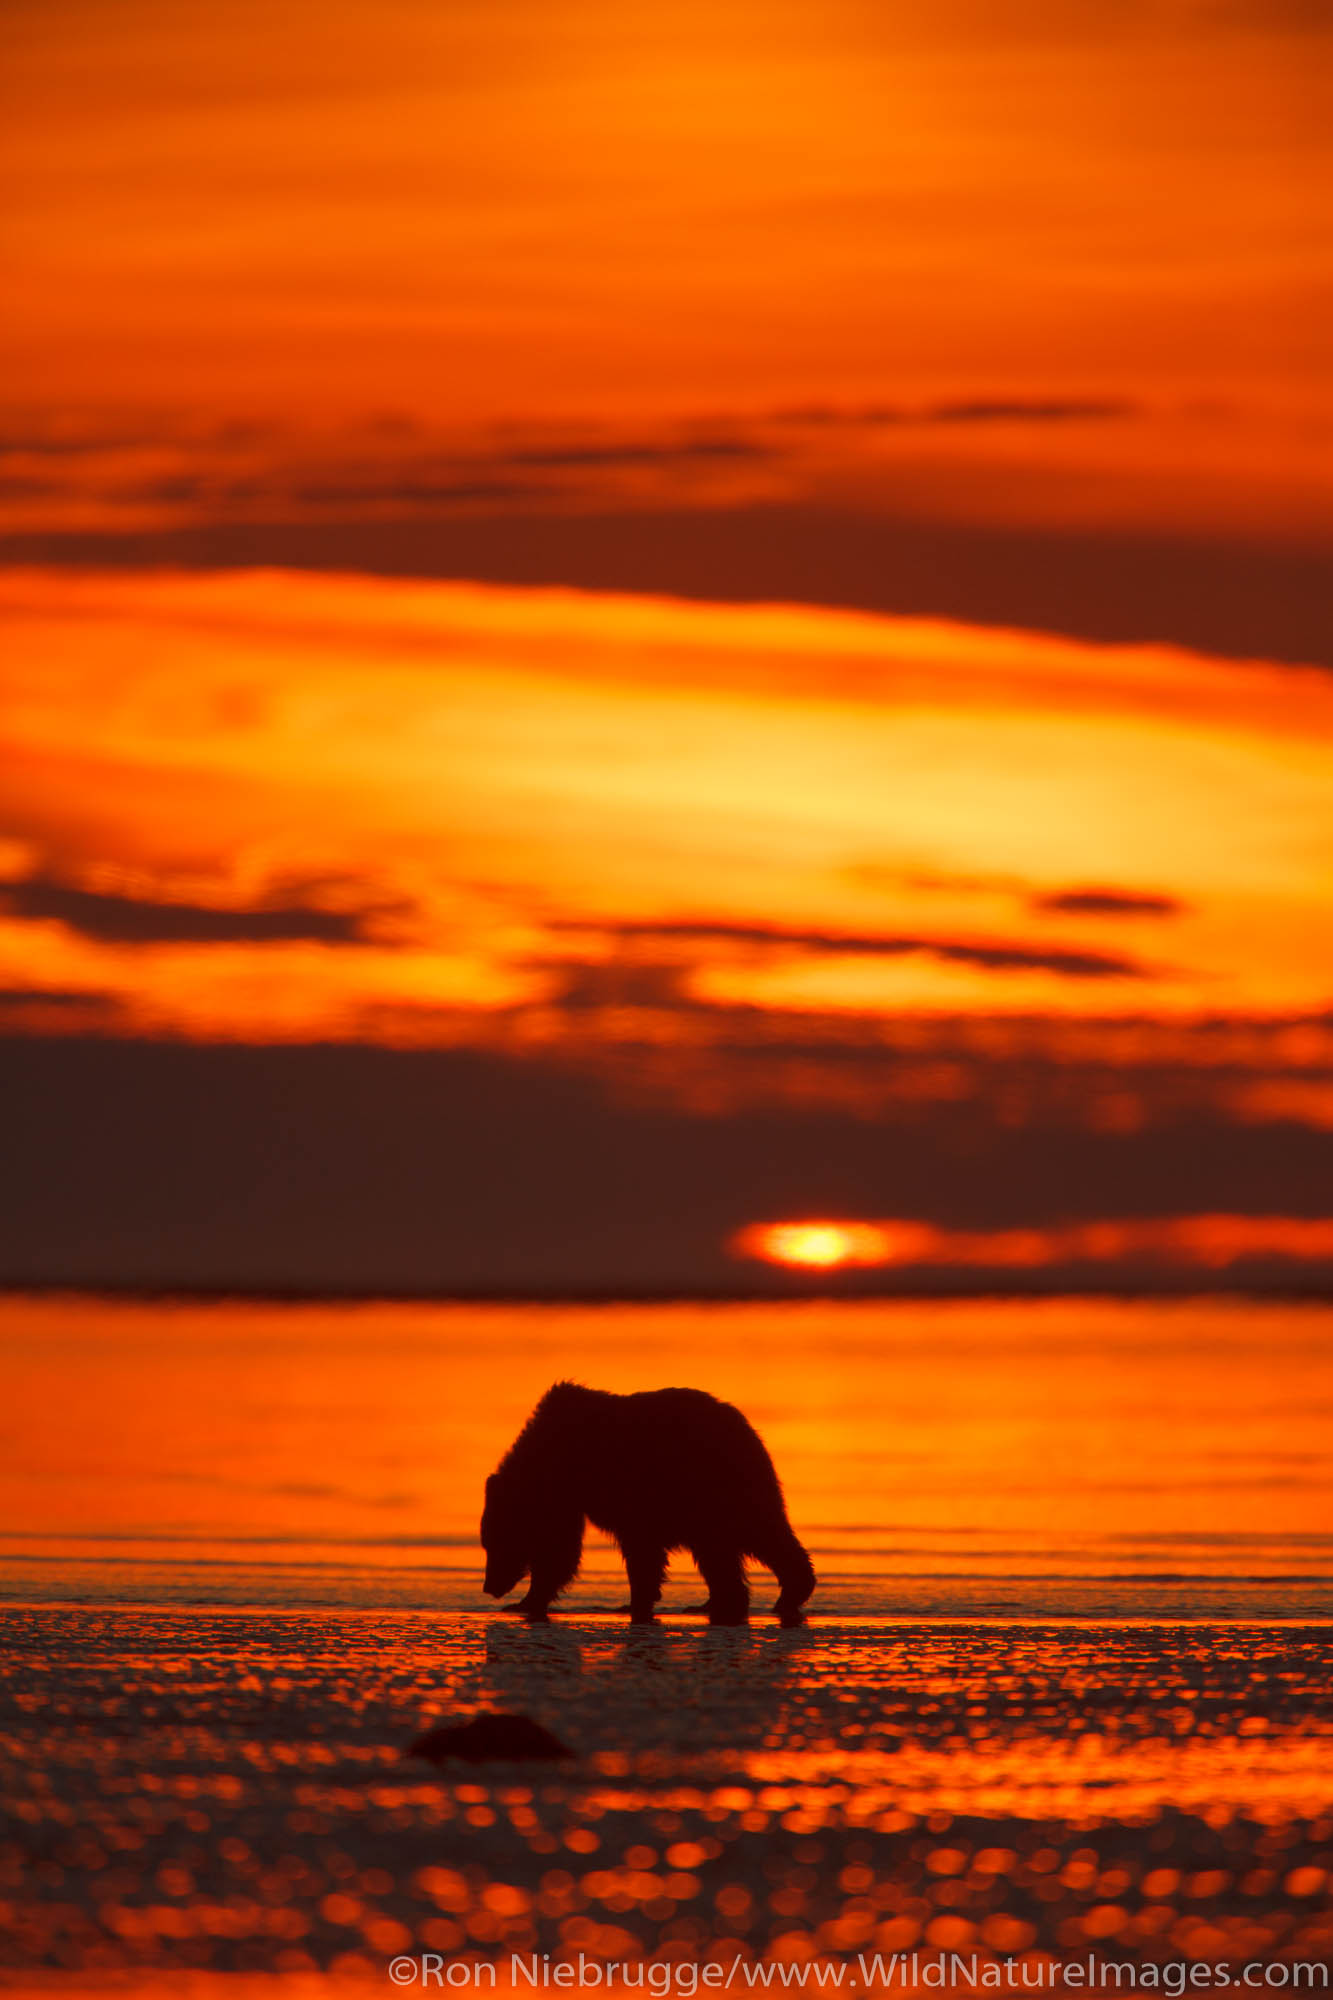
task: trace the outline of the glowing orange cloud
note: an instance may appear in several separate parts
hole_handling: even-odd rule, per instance
[[[648,599],[288,575],[52,577],[9,573],[0,583],[8,634],[0,681],[7,842],[0,859],[0,985],[102,999],[131,1031],[212,1037],[459,1039],[487,1018],[526,1009],[524,1033],[547,1034],[541,1011],[578,975],[612,993],[650,1040],[728,1008],[762,1019],[816,1011],[862,1024],[906,1014],[1185,1019],[1204,1013],[1319,1013],[1333,987],[1333,690],[1321,676],[1152,648],[1108,648],[1022,634],[776,606],[740,609]]]
[[[751,1224],[734,1236],[729,1247],[735,1256],[798,1269],[874,1268],[936,1266],[1034,1270],[1053,1265],[1130,1263],[1142,1260],[1216,1270],[1249,1258],[1313,1261],[1333,1259],[1333,1220],[1225,1214],[1204,1214],[1177,1217],[1098,1221],[1077,1225],[978,1232],[950,1230],[911,1220],[802,1220]]]

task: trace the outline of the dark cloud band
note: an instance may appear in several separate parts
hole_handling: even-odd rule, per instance
[[[7,885],[0,902],[10,915],[33,921],[57,921],[97,942],[144,945],[163,943],[209,945],[213,944],[313,942],[341,945],[365,942],[365,915],[298,906],[251,909],[224,909],[178,902],[154,901],[72,887],[39,875]]]

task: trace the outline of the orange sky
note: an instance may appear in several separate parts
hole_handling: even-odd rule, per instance
[[[792,0],[504,0],[392,0],[277,9],[248,0],[183,10],[166,0],[49,0],[5,14],[6,150],[18,195],[2,227],[10,306],[0,338],[0,377],[15,453],[1,517],[11,525],[301,512],[352,493],[361,507],[484,504],[496,462],[560,505],[572,467],[531,462],[554,450],[613,503],[801,495],[991,519],[1151,521],[1310,537],[1326,526],[1330,430],[1326,345],[1329,63],[1316,9],[1256,0],[1141,0],[1111,9],[1094,0],[798,5]]]
[[[1174,1195],[1180,1216],[1243,1212],[1281,1167],[1287,1207],[1315,1200],[1300,1148],[1333,1132],[1333,694],[1326,622],[1333,414],[1327,367],[1330,25],[1306,0],[825,0],[339,0],[277,8],[257,0],[43,0],[0,18],[1,142],[16,195],[0,222],[11,307],[0,329],[0,1021],[20,1034],[210,1048],[366,1045],[572,1068],[610,1104],[647,1098],[685,1119],[811,1114],[956,1139],[1075,1129],[1094,1151],[1169,1125],[1204,1157],[1192,1120],[1221,1122],[1241,1181]],[[847,1168],[866,1217],[900,1214],[899,1203]],[[1031,1171],[1049,1206],[1066,1170],[1045,1153]],[[1115,1184],[1131,1210],[1141,1161]]]

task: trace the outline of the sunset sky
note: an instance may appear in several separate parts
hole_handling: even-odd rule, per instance
[[[809,1267],[1320,1278],[1333,1276],[1333,647],[1329,627],[1329,17],[1303,0],[826,1],[348,0],[278,9],[249,0],[32,0],[0,20],[10,310],[0,330],[0,1068],[21,1129],[0,1230],[0,1276],[14,1281],[563,1290],[799,1283]],[[767,1259],[755,1223],[864,1222],[884,1255]]]

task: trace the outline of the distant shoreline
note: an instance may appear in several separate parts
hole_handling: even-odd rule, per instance
[[[1070,1299],[1145,1301],[1230,1298],[1251,1303],[1333,1304],[1333,1269],[1284,1278],[1245,1274],[1237,1266],[1210,1279],[1195,1272],[1178,1276],[1127,1274],[1119,1279],[1067,1267],[1023,1276],[997,1271],[921,1275],[902,1273],[895,1280],[866,1274],[791,1276],[767,1285],[626,1287],[347,1287],[292,1284],[171,1282],[52,1278],[0,1278],[0,1297],[80,1297],[143,1302],[246,1302],[280,1304],[388,1304],[534,1306],[770,1305],[812,1303]]]

